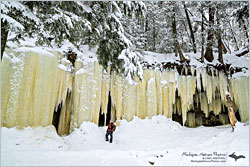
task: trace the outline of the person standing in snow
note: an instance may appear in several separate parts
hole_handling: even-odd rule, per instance
[[[113,136],[113,132],[114,132],[116,127],[112,121],[111,119],[110,122],[109,122],[106,134],[106,141],[108,141],[108,137],[110,134],[110,143],[112,143]]]
[[[234,127],[237,121],[237,119],[236,119],[234,111],[232,105],[232,100],[230,95],[227,91],[226,93],[226,104],[228,109],[228,113],[230,121],[230,123],[232,127],[232,132],[234,132]]]

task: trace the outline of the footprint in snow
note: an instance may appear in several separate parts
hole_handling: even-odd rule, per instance
[[[154,156],[153,156],[149,158],[148,163],[152,165],[154,165],[155,161],[156,161],[156,157]]]
[[[147,161],[152,165],[154,165],[155,162]]]

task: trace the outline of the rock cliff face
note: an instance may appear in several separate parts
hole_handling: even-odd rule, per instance
[[[228,123],[225,94],[226,90],[231,93],[234,103],[234,107],[238,114],[238,118],[241,122],[245,122],[249,120],[249,76],[241,76],[229,79],[223,72],[216,69],[196,68],[191,66],[184,68],[180,73],[175,69],[160,69],[162,70],[144,68],[143,79],[135,78],[135,82],[131,84],[123,77],[114,73],[110,73],[110,69],[105,70],[95,61],[84,62],[80,58],[75,61],[74,70],[70,71],[71,63],[63,57],[61,53],[52,50],[40,49],[28,47],[21,47],[7,50],[3,58],[1,68],[1,98],[2,126],[6,127],[21,126],[45,126],[55,124],[59,134],[69,134],[74,128],[78,128],[83,121],[90,121],[96,124],[100,123],[100,115],[104,115],[103,120],[104,124],[110,118],[114,121],[125,119],[129,121],[135,116],[141,118],[150,117],[161,114],[180,122],[181,124],[193,127],[209,122],[218,122],[222,124]]]

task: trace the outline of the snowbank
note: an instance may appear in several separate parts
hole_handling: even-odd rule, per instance
[[[1,165],[9,165],[14,166],[19,165],[29,166],[34,165],[38,166],[57,165],[55,166],[64,165],[71,166],[82,165],[106,166],[115,165],[136,165],[151,166],[149,161],[157,166],[180,165],[185,165],[194,166],[198,165],[221,166],[236,166],[249,165],[249,124],[236,123],[235,133],[231,133],[231,127],[227,126],[191,128],[183,127],[179,124],[163,116],[155,116],[150,119],[147,118],[143,120],[136,117],[130,122],[122,120],[114,133],[114,139],[112,144],[104,140],[105,132],[107,127],[101,127],[89,122],[84,122],[79,128],[74,130],[69,136],[59,137],[52,126],[32,128],[28,127],[23,129],[13,128],[2,128],[2,148],[1,152],[2,158]],[[212,154],[216,152],[218,154],[225,154],[224,159],[225,162],[191,162],[191,160],[202,160],[202,156],[188,156],[196,154]],[[244,155],[246,158],[241,158],[236,161],[228,156],[234,152],[237,155]]]

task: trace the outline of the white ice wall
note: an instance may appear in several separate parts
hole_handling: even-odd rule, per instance
[[[69,77],[65,70],[58,67],[58,60],[61,55],[56,52],[51,52],[43,49],[39,50],[26,47],[21,47],[11,50],[7,49],[3,57],[1,67],[1,112],[2,126],[10,127],[17,126],[36,126],[40,125],[45,126],[52,123],[52,118],[55,106],[57,106],[60,102],[65,100],[67,91],[70,87],[71,83],[71,77]]]
[[[135,78],[136,83],[130,84],[121,76],[114,73],[110,74],[110,69],[104,72],[103,68],[96,62],[90,62],[86,63],[78,58],[75,63],[75,72],[72,74],[62,69],[59,64],[63,56],[56,52],[43,50],[39,51],[31,48],[22,47],[17,49],[7,50],[2,62],[1,89],[1,96],[2,126],[10,127],[17,126],[35,126],[40,125],[45,126],[51,124],[54,110],[63,100],[63,104],[59,127],[61,133],[65,133],[65,129],[70,129],[70,131],[80,126],[83,121],[90,121],[98,124],[100,111],[106,115],[109,96],[110,91],[111,99],[112,119],[118,120],[125,119],[131,121],[135,115],[141,118],[150,117],[161,114],[171,119],[173,112],[182,115],[183,125],[189,117],[193,119],[193,115],[187,115],[187,112],[194,109],[194,102],[200,105],[207,118],[211,110],[216,115],[221,114],[221,108],[225,103],[225,92],[228,91],[232,94],[235,105],[239,112],[243,123],[248,120],[249,77],[240,77],[229,80],[223,73],[216,70],[211,71],[212,75],[208,75],[204,69],[199,69],[191,68],[191,75],[186,76],[188,69],[183,70],[183,75],[179,75],[176,70],[166,70],[162,71],[149,69],[144,69],[143,79]],[[68,102],[65,102],[68,89],[72,92]],[[62,122],[70,122],[70,127],[65,128]],[[63,61],[63,65],[67,67],[70,63]],[[188,124],[193,125],[191,119]]]

